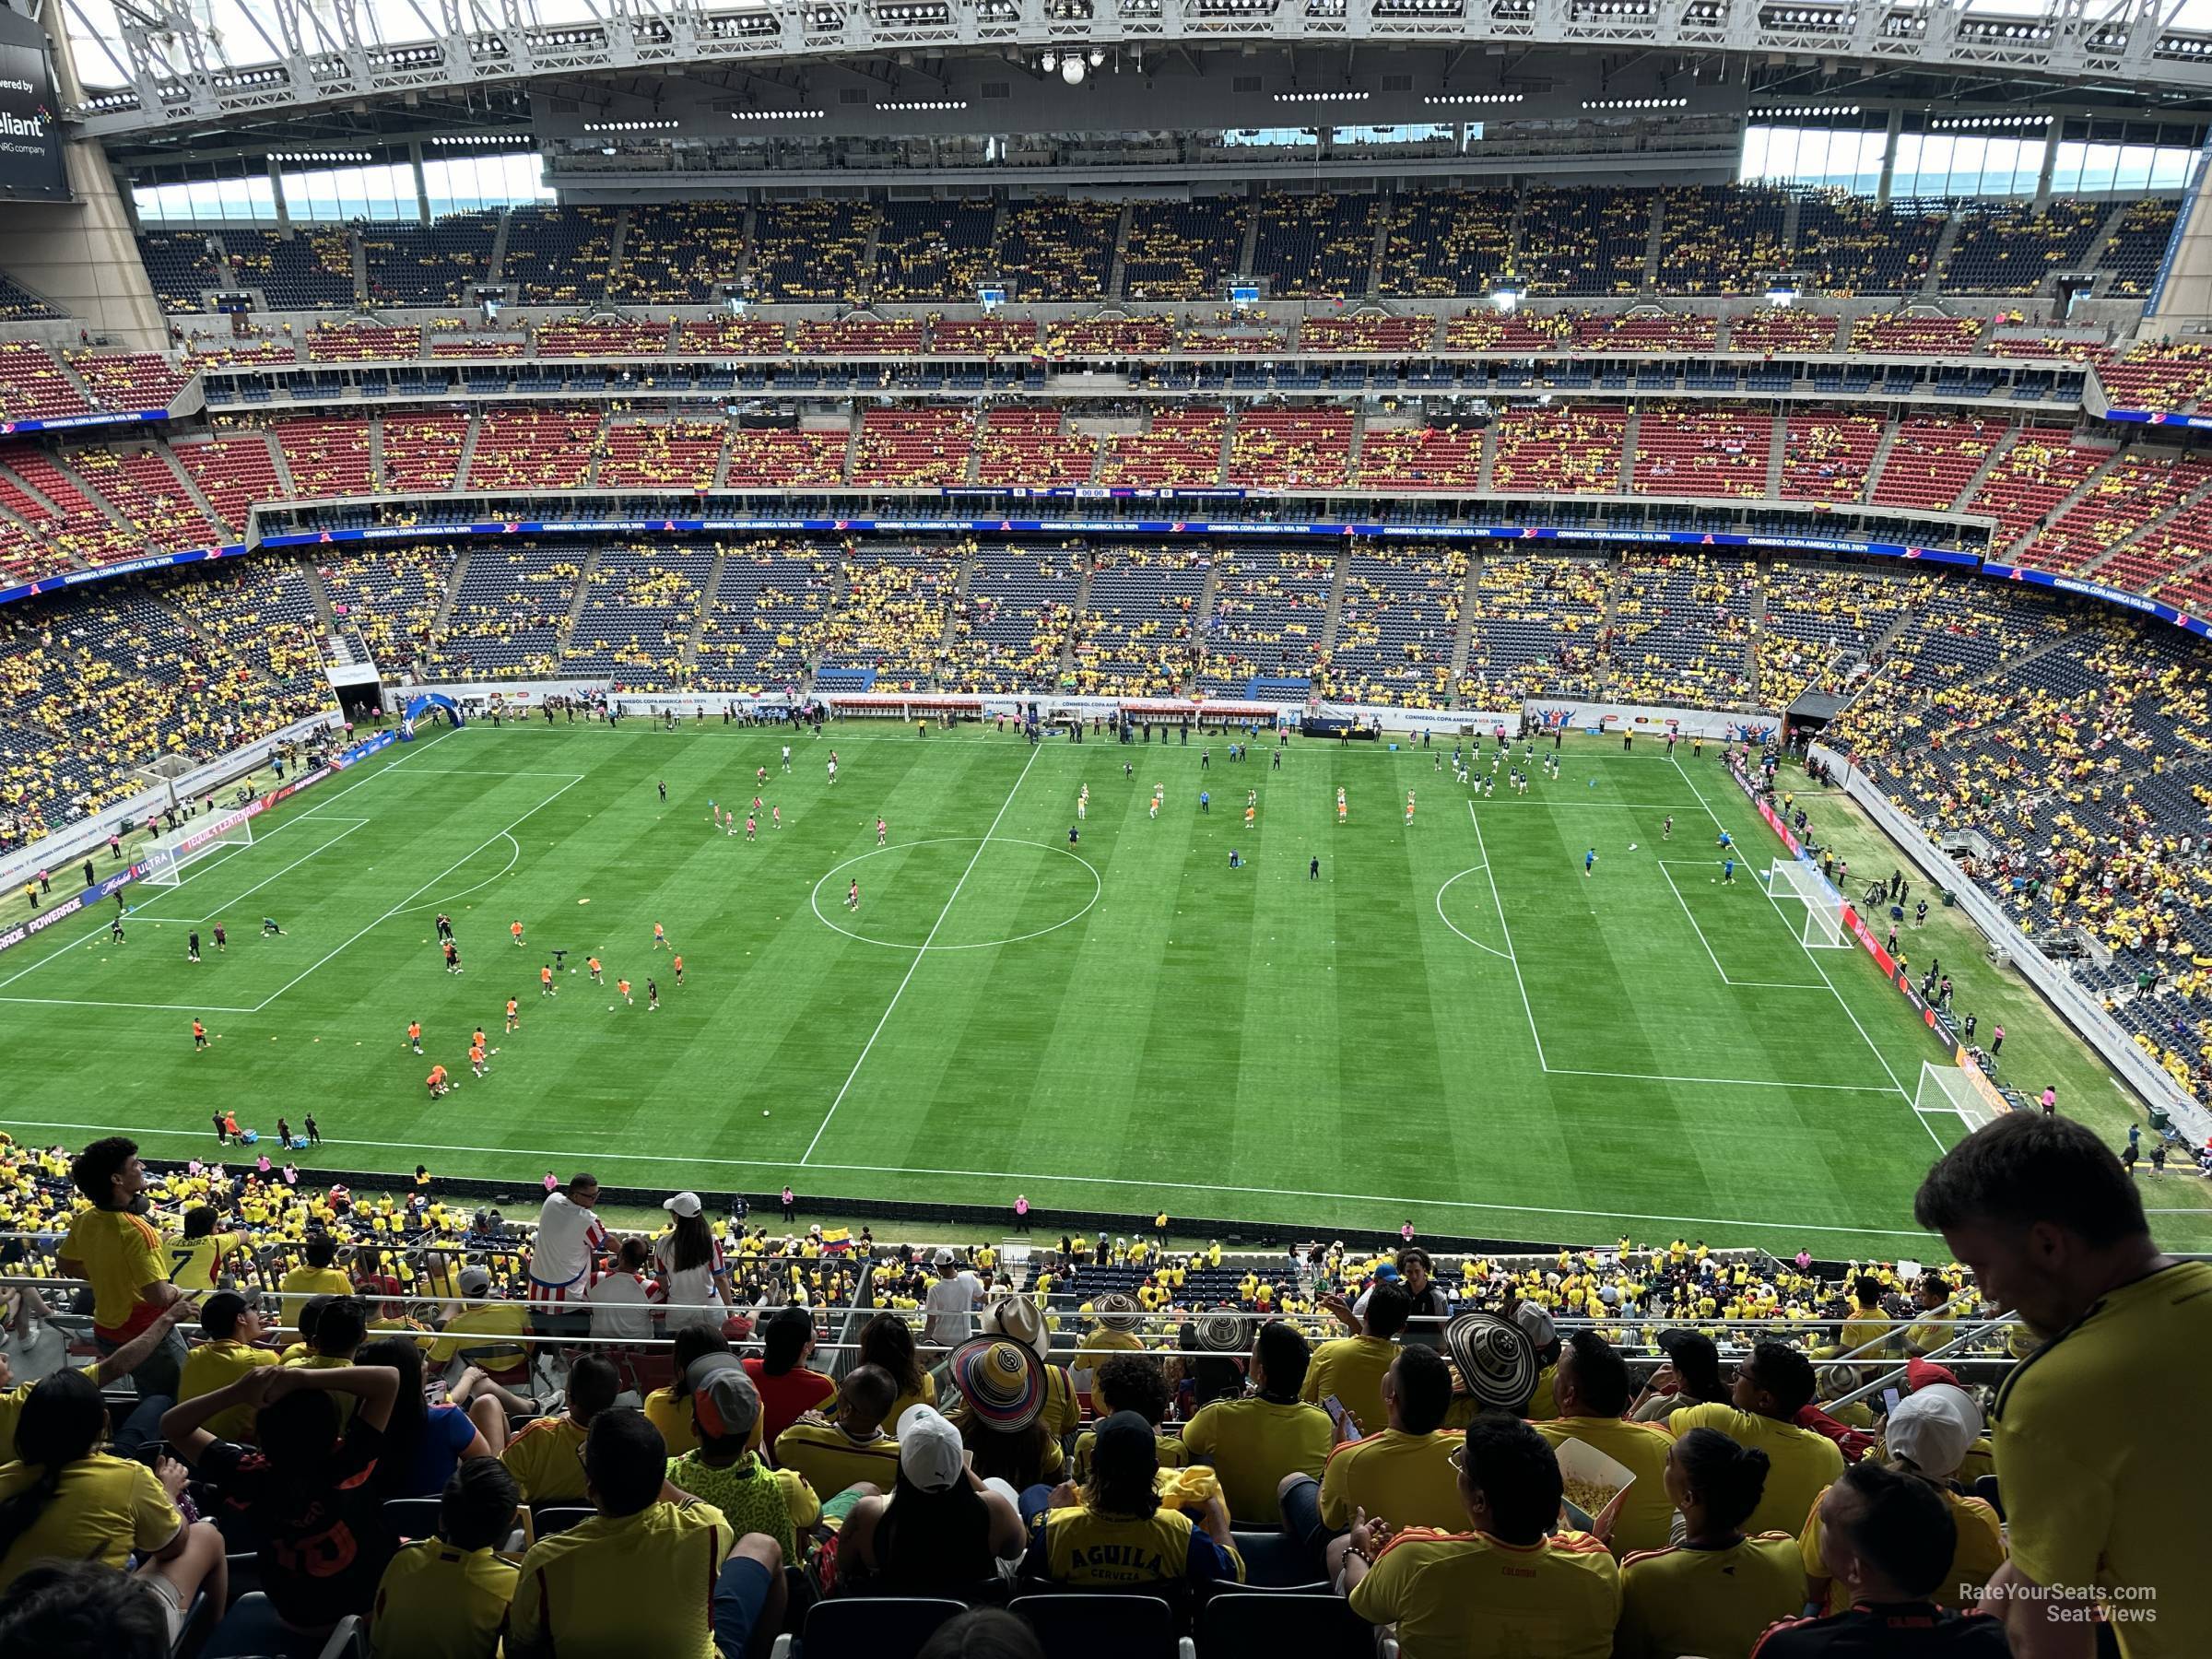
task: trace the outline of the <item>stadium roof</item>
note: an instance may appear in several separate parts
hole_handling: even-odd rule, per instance
[[[1034,65],[1045,50],[1073,46],[1113,57],[1324,48],[1341,76],[1359,48],[1442,50],[1472,80],[1545,47],[1586,53],[1592,74],[1660,58],[1766,96],[1778,88],[1942,95],[1947,81],[2019,98],[2059,91],[2107,103],[2169,108],[2212,97],[2212,0],[440,0],[430,7],[413,0],[46,0],[67,34],[85,100],[69,111],[91,135],[119,138],[218,127],[259,114],[437,100],[505,85],[750,65],[762,73],[814,61],[875,61],[891,80],[945,59],[993,56]]]

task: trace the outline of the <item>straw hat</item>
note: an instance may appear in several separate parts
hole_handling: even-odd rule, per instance
[[[1097,1297],[1092,1305],[1094,1315],[1101,1326],[1109,1329],[1124,1331],[1133,1330],[1140,1321],[1142,1310],[1134,1298],[1123,1292],[1111,1292]]]
[[[1046,1387],[1042,1365],[1032,1349],[1018,1342],[994,1337],[978,1337],[964,1344],[952,1353],[947,1367],[967,1411],[986,1427],[1007,1433],[1027,1429],[1038,1419],[1043,1406]]]
[[[1535,1346],[1527,1333],[1515,1324],[1488,1313],[1469,1312],[1452,1320],[1444,1334],[1446,1350],[1470,1395],[1481,1408],[1519,1412],[1526,1406],[1535,1392],[1540,1371]]]

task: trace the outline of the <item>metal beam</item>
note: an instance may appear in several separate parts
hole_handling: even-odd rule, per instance
[[[266,0],[283,59],[232,64],[229,52],[259,48],[206,33],[188,0],[117,0],[130,88],[97,93],[68,112],[86,135],[122,139],[361,100],[519,84],[535,78],[736,65],[761,67],[909,54],[1025,53],[1068,45],[1204,52],[1241,46],[1324,48],[1373,42],[1464,51],[1493,47],[1727,53],[1757,62],[1774,56],[1820,57],[1857,73],[1882,69],[2123,85],[2212,96],[2212,31],[2179,29],[2161,16],[2161,0],[2126,0],[2108,16],[2091,17],[2088,0],[2050,0],[2040,16],[1970,11],[1968,0],[1460,0],[1440,11],[1423,0],[1274,0],[1257,7],[1227,0],[1091,0],[1080,17],[1062,0],[598,0],[585,18],[542,21],[540,0],[438,0],[408,8],[421,23],[421,40],[389,40],[390,9],[365,18],[363,0]]]

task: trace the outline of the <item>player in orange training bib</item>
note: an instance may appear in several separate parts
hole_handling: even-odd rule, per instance
[[[557,995],[557,989],[553,982],[553,971],[548,963],[541,968],[541,996]]]
[[[515,998],[510,997],[505,1004],[505,1029],[507,1032],[513,1033],[519,1030],[519,1005]]]
[[[518,919],[511,924],[511,934],[516,946],[521,948],[524,943],[524,925]]]

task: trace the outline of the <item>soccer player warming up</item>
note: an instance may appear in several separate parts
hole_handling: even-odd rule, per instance
[[[450,937],[443,942],[442,949],[444,957],[446,971],[456,974],[463,971],[456,943]]]
[[[1584,865],[1584,874],[1587,878],[1593,874],[1594,866],[1597,857],[1594,847],[1586,851]]]
[[[434,1064],[426,1078],[429,1098],[433,1100],[443,1098],[449,1088],[447,1069],[441,1064]]]
[[[876,821],[877,843],[879,848],[887,844],[888,827],[885,819],[880,815]]]
[[[541,967],[541,997],[557,995],[558,990],[553,982],[553,971],[549,963]]]
[[[511,934],[516,947],[523,947],[524,944],[524,932],[523,924],[518,919],[511,924]]]
[[[1405,821],[1408,826],[1414,820],[1416,809],[1415,792],[1409,790],[1407,794],[1405,811]]]
[[[1336,792],[1336,818],[1340,826],[1348,822],[1348,806],[1346,790],[1340,786]]]
[[[855,878],[851,882],[845,904],[849,912],[857,914],[860,906],[861,899],[858,882]]]

